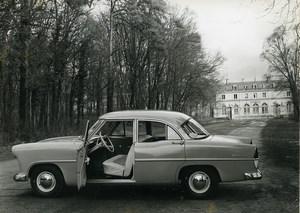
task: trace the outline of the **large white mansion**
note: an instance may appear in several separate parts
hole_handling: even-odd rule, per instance
[[[226,83],[216,96],[216,105],[214,111],[214,118],[224,118],[239,119],[252,118],[275,117],[287,117],[293,113],[293,106],[291,102],[291,94],[289,90],[284,90],[278,91],[276,88],[276,81],[269,81],[240,82]]]

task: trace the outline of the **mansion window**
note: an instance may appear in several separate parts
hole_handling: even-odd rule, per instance
[[[245,93],[245,99],[248,99],[248,93]]]
[[[234,99],[237,99],[237,94],[234,94]]]
[[[224,100],[225,99],[225,95],[222,95],[222,99]]]
[[[235,105],[234,108],[234,114],[237,115],[238,115],[238,105]]]
[[[265,102],[263,105],[262,103],[262,114],[268,114],[268,106]]]
[[[253,89],[256,89],[257,87],[256,83],[255,85],[254,83],[252,86]]]
[[[289,91],[288,90],[286,94],[288,98],[289,97],[291,96],[291,92]]]
[[[253,114],[258,114],[259,112],[259,108],[258,104],[254,104],[253,107]]]
[[[222,107],[222,115],[226,115],[226,106],[224,104]]]
[[[257,93],[254,93],[253,96],[255,98],[257,98]]]
[[[266,93],[262,93],[262,97],[265,98],[266,98]]]
[[[288,102],[287,105],[287,112],[291,112],[291,102]]]
[[[250,114],[250,106],[247,104],[245,104],[244,107],[244,114]]]
[[[246,91],[248,87],[246,86],[244,86],[244,88]]]

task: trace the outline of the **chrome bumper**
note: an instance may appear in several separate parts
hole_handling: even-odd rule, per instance
[[[27,181],[27,175],[23,173],[18,173],[13,177],[14,181],[20,182]]]
[[[261,179],[262,178],[262,174],[260,170],[258,169],[257,168],[257,172],[251,173],[244,173],[245,179],[248,180],[254,180]]]

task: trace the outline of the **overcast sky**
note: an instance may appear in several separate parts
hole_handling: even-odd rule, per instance
[[[207,51],[213,54],[215,52],[220,51],[226,59],[221,71],[221,75],[229,79],[229,82],[240,81],[243,77],[245,81],[261,80],[263,76],[268,70],[268,65],[266,61],[262,61],[260,57],[264,41],[273,31],[273,29],[283,23],[275,12],[266,13],[267,4],[262,4],[262,1],[253,1],[251,4],[251,0],[169,0],[171,5],[176,5],[183,10],[186,6],[193,11],[197,17],[197,25]]]

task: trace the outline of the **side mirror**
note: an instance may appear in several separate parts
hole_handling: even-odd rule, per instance
[[[197,138],[198,135],[195,133],[190,133],[189,136],[190,137],[194,139]]]

